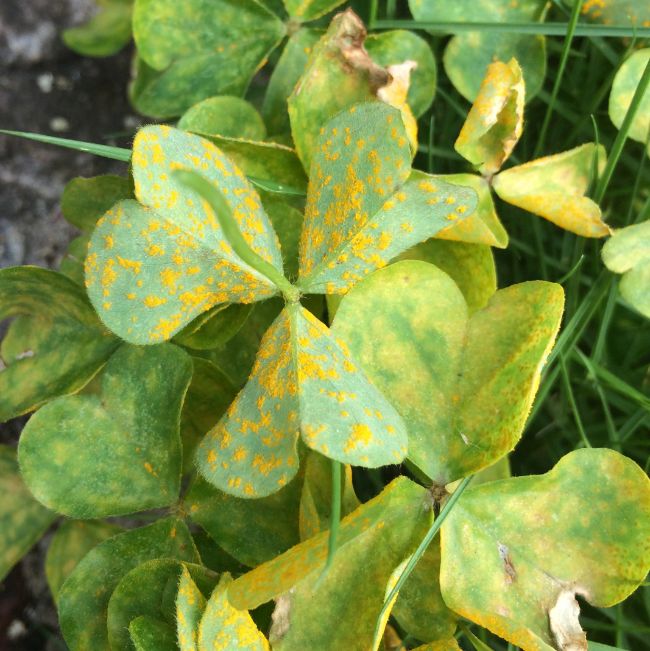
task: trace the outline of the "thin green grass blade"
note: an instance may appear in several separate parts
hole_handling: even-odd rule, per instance
[[[331,461],[332,481],[331,509],[328,548],[328,555],[325,568],[325,573],[329,568],[333,561],[337,546],[338,533],[341,514],[341,463],[332,459]]]

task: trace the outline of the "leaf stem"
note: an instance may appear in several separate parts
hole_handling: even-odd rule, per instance
[[[268,262],[259,256],[249,245],[244,238],[228,204],[219,189],[198,173],[190,170],[176,170],[172,174],[181,184],[196,192],[209,203],[215,212],[226,239],[237,256],[245,263],[266,277],[280,289],[288,302],[293,303],[298,300],[299,292],[281,272]]]
[[[414,569],[420,559],[440,529],[444,521],[464,491],[467,487],[473,476],[471,475],[464,478],[458,487],[448,499],[437,517],[422,540],[402,571],[394,586],[385,599],[377,620],[374,637],[373,649],[378,649],[379,644],[383,633],[382,624],[387,613],[392,606],[400,590]]]

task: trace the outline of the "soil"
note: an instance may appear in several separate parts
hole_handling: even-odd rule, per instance
[[[60,40],[61,29],[83,22],[95,10],[92,0],[1,0],[0,5],[0,128],[42,133],[73,139],[126,146],[133,131],[140,121],[129,105],[126,95],[131,55],[129,50],[105,59],[88,59],[69,51]],[[0,268],[28,264],[56,268],[68,243],[78,232],[62,218],[58,203],[64,186],[72,177],[124,172],[124,164],[64,149],[0,135]],[[50,536],[46,536],[9,575],[0,585],[0,651],[59,651],[66,648],[59,634],[55,611],[44,577],[44,556]],[[15,445],[25,418],[0,425],[0,443]]]

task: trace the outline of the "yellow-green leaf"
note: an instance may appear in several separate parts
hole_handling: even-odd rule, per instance
[[[0,445],[0,532],[0,580],[4,579],[11,569],[44,534],[56,517],[53,512],[45,508],[35,500],[23,482],[19,472],[15,451],[7,445]]]
[[[527,651],[587,648],[578,620],[579,607],[573,595],[579,595],[595,606],[609,607],[624,599],[644,580],[650,567],[650,482],[644,472],[629,459],[609,449],[581,449],[567,454],[548,474],[502,480],[467,489],[442,526],[442,562],[440,579],[443,597],[450,608]],[[567,631],[574,634],[573,647],[564,635]]]
[[[622,296],[635,308],[650,319],[650,220],[615,231],[613,235],[605,244],[602,251],[602,260],[612,272],[623,274],[619,287]]]
[[[485,176],[490,176],[498,171],[509,156],[520,138],[523,128],[523,118],[525,98],[525,89],[521,68],[514,58],[507,63],[496,61],[489,65],[477,96],[455,144],[455,149]]]
[[[390,396],[406,424],[409,437],[409,458],[435,482],[443,485],[490,465],[513,449],[520,437],[539,382],[541,369],[557,334],[562,314],[564,299],[562,288],[557,284],[539,281],[523,283],[496,292],[486,307],[469,317],[466,302],[453,280],[433,265],[418,261],[402,261],[373,274],[344,297],[333,324],[333,332],[346,342],[354,356],[380,390]]]
[[[238,497],[260,497],[272,494],[287,484],[298,470],[297,440],[300,434],[308,447],[344,463],[373,467],[400,462],[406,454],[404,425],[394,409],[368,380],[325,326],[300,305],[292,305],[280,314],[263,337],[255,364],[248,382],[224,417],[206,437],[199,448],[197,459],[199,469],[206,479],[222,490]]]
[[[290,16],[304,22],[316,19],[331,11],[344,2],[344,0],[284,0],[285,7]]]
[[[157,619],[153,617],[143,615],[137,617],[130,622],[128,628],[130,639],[136,651],[177,651],[176,637],[173,628]]]
[[[173,178],[173,171],[180,169],[192,170],[201,174],[221,191],[249,246],[262,258],[281,271],[282,263],[278,241],[258,195],[237,166],[209,141],[176,129],[155,126],[142,128],[136,137],[133,150],[133,171],[138,202],[124,200],[100,218],[92,237],[86,262],[86,282],[90,298],[103,321],[115,332],[128,341],[139,344],[156,343],[168,339],[197,316],[218,304],[231,302],[248,303],[272,296],[278,290],[269,279],[240,260],[224,237],[216,215],[206,201]]]
[[[206,599],[192,578],[186,566],[183,564],[176,600],[176,607],[177,637],[180,651],[198,651],[198,628],[201,617],[207,603]]]
[[[601,172],[605,164],[605,148],[589,143],[561,153],[545,157],[505,170],[494,177],[492,182],[495,192],[502,200],[546,219],[564,229],[585,237],[604,237],[612,232],[602,218],[601,208],[592,200],[585,195],[588,189],[595,170]],[[597,165],[594,164],[597,156]]]

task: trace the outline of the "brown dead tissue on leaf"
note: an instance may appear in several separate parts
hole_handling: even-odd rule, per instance
[[[376,93],[380,88],[391,83],[392,78],[388,70],[374,62],[364,47],[367,31],[362,21],[351,8],[335,17],[340,20],[335,42],[340,52],[344,66],[349,72],[366,71],[372,91]]]
[[[291,591],[281,595],[275,599],[275,607],[271,616],[272,622],[271,628],[269,634],[269,639],[273,642],[277,642],[285,636],[289,629],[290,623],[291,601]]]
[[[587,651],[587,641],[585,632],[581,628],[579,620],[580,608],[575,596],[575,589],[564,589],[559,594],[555,604],[549,611],[549,625],[559,651]]]

